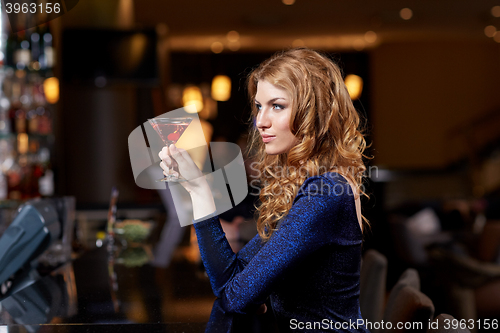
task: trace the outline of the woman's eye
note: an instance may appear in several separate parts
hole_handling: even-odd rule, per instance
[[[255,104],[257,110],[260,110],[262,107],[260,104]]]
[[[285,107],[283,105],[277,104],[273,104],[273,108],[280,110],[284,109]]]

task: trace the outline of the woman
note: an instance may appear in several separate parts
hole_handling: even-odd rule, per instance
[[[165,147],[159,154],[165,174],[176,161],[181,175],[188,181],[181,183],[191,195],[194,209],[195,227],[202,257],[215,295],[220,299],[222,308],[228,313],[253,313],[266,311],[265,303],[269,296],[280,331],[328,331],[365,332],[359,307],[359,280],[363,223],[361,215],[359,195],[362,191],[362,177],[365,170],[362,159],[365,141],[358,128],[360,120],[343,82],[340,69],[328,58],[312,50],[300,48],[279,53],[261,64],[248,78],[248,90],[253,105],[252,116],[255,125],[252,130],[250,149],[257,151],[256,158],[262,189],[260,193],[261,204],[257,209],[258,235],[236,254],[231,251],[220,225],[211,193],[207,183],[186,152],[173,146]]]

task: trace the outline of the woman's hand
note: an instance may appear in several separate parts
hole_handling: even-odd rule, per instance
[[[187,151],[181,148],[177,148],[173,143],[170,147],[166,146],[160,151],[159,156],[162,161],[160,165],[165,176],[175,174],[179,179],[183,179],[179,183],[190,193],[195,190],[204,186],[208,185],[203,174],[194,162]]]

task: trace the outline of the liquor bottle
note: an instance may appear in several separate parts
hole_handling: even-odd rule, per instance
[[[30,86],[29,82],[24,81],[21,87],[22,94],[20,98],[21,106],[18,110],[17,109],[15,115],[16,121],[16,133],[27,133],[27,114],[30,108],[32,99],[31,96]],[[24,76],[25,74],[27,72],[24,72]]]
[[[0,201],[3,201],[7,199],[8,197],[8,189],[7,178],[2,169],[0,167]]]
[[[45,36],[49,31],[49,27],[48,23],[44,23],[46,24],[39,25],[37,31],[39,38],[38,49],[39,47],[39,55],[37,59],[40,65],[40,69],[43,71],[47,69],[47,59],[45,47],[49,47],[49,49],[52,45],[52,41],[51,38]],[[48,43],[44,41],[46,40],[44,39],[50,39]]]
[[[40,53],[39,60],[41,67],[41,69],[45,70],[49,70],[53,68],[55,63],[55,54],[53,46],[53,37],[50,30],[50,26],[48,23],[40,26],[40,33],[39,31],[40,39]]]
[[[31,43],[31,61],[29,67],[31,69],[37,71],[39,70],[41,66],[40,67],[39,58],[41,53],[40,46],[40,34],[38,33],[39,29],[37,26],[36,32],[32,33],[30,37]]]
[[[26,182],[26,178],[25,176],[28,172],[28,160],[27,156],[28,146],[28,137],[26,133],[19,133],[17,136],[17,157],[14,158],[12,165],[9,169],[7,173],[8,181],[8,195],[9,199],[16,200],[20,200],[26,198],[25,192],[27,187]],[[16,152],[13,150],[13,154]]]
[[[7,98],[3,97],[0,97],[0,138],[2,138],[10,133],[11,127],[10,125],[9,112],[10,103]]]
[[[45,172],[44,167],[44,163],[47,164],[45,163],[47,162],[42,163],[42,159],[41,154],[45,153],[45,151],[40,150],[33,154],[33,180],[34,184],[32,185],[33,189],[33,193],[35,197],[40,195],[39,186],[40,188],[40,180],[42,176],[43,176]],[[46,149],[48,148],[42,148],[43,149],[41,150]]]
[[[39,106],[36,110],[37,113],[37,117],[38,133],[42,135],[48,135],[52,133],[52,116],[50,111],[47,107]]]
[[[8,117],[9,115],[10,131],[12,133],[17,133],[16,127],[16,115],[17,111],[21,109],[22,106],[20,101],[21,89],[21,84],[18,80],[14,80],[12,84],[12,89],[11,106],[9,110]]]
[[[26,197],[28,198],[32,198],[40,196],[39,191],[39,180],[43,173],[42,165],[39,161],[39,157],[38,152],[39,144],[37,140],[32,137],[29,140],[28,166],[28,172],[26,175],[26,183],[27,188],[25,189]]]
[[[37,83],[38,79],[37,75],[34,75],[30,81],[29,89],[31,98],[30,100],[31,104],[27,106],[27,132],[31,135],[38,134],[38,115],[36,109],[40,104],[40,99],[37,87]]]
[[[40,163],[43,169],[43,176],[39,178],[39,193],[43,196],[52,196],[54,192],[54,176],[53,172],[51,168],[50,159],[50,150],[45,147],[40,149],[39,158]]]
[[[18,38],[17,34],[10,33],[6,43],[5,64],[10,67],[14,67],[15,65],[14,58],[13,58],[15,50],[17,50],[19,46],[17,38]]]
[[[10,147],[8,138],[1,137],[0,140],[0,201],[6,200],[8,197],[8,190],[7,173],[6,175],[7,170],[10,166],[12,159],[11,155],[12,151],[12,147]]]
[[[15,50],[13,58],[16,68],[20,70],[23,70],[29,66],[31,60],[30,43],[26,35],[25,31],[22,31],[17,34],[20,47]]]
[[[21,200],[22,196],[21,186],[22,178],[22,170],[16,160],[7,172],[8,197],[8,199],[15,200]]]

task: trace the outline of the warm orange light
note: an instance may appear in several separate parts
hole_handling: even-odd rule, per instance
[[[234,31],[229,31],[226,36],[228,40],[228,41],[233,42],[237,42],[239,40],[239,36],[240,37],[238,32],[233,30]]]
[[[59,100],[59,82],[57,78],[55,77],[50,77],[45,80],[43,84],[44,93],[46,98],[47,102],[54,104]]]
[[[485,27],[484,32],[487,37],[494,37],[497,31],[495,26],[491,25],[489,25]]]
[[[201,111],[203,108],[203,100],[201,92],[198,86],[188,86],[184,89],[183,94],[183,104],[185,108],[185,110],[189,113],[195,113]],[[186,107],[190,105],[193,105],[190,107]]]
[[[345,84],[347,88],[349,94],[352,100],[355,100],[359,98],[362,92],[363,86],[363,82],[362,78],[358,76],[353,74],[350,74],[346,76],[345,80]]]
[[[238,41],[234,42],[229,42],[228,44],[228,48],[232,51],[238,51],[240,49],[241,45],[242,44]]]
[[[500,6],[494,6],[493,8],[492,6],[491,12],[492,16],[496,17],[500,17]]]
[[[222,52],[224,48],[223,44],[220,42],[214,42],[211,44],[211,48],[212,52],[216,53],[217,54]]]
[[[377,34],[373,31],[367,31],[364,36],[366,42],[370,43],[374,43],[377,39]]]
[[[212,82],[211,91],[212,98],[217,101],[226,101],[230,98],[231,92],[231,81],[229,77],[224,75],[218,75],[213,78]]]
[[[413,15],[413,11],[409,8],[404,8],[400,10],[400,17],[405,20],[409,20],[411,19]]]
[[[26,154],[28,150],[28,140],[29,142],[28,135],[25,133],[20,133],[17,135],[18,149],[19,153],[22,154]]]
[[[365,46],[365,42],[361,39],[355,39],[352,44],[353,48],[358,51],[362,51],[363,50]]]

